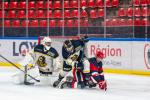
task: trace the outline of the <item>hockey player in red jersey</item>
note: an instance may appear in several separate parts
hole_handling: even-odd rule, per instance
[[[101,52],[97,52],[96,57],[95,57],[89,59],[90,65],[90,72],[91,76],[88,82],[89,82],[89,86],[93,87],[92,86],[93,83],[94,83],[99,86],[100,89],[105,90],[107,89],[107,84],[104,77],[103,70],[102,65],[103,67],[102,59],[104,58],[104,54]],[[91,81],[92,83],[92,84],[90,83]]]
[[[89,60],[89,64],[84,65],[84,68],[89,69],[85,67],[90,67],[90,71],[89,72],[91,73],[86,73],[86,75],[83,71],[82,74],[75,73],[75,69],[73,72],[73,76],[72,80],[71,77],[66,78],[66,82],[63,83],[61,87],[62,88],[68,87],[71,88],[76,88],[76,86],[75,86],[78,80],[79,79],[83,79],[84,81],[85,86],[88,86],[89,88],[96,87],[98,85],[99,88],[106,91],[107,89],[107,84],[104,77],[102,65],[103,65],[102,62],[103,57],[104,59],[104,54],[101,52],[97,52],[96,56],[89,59],[87,60]]]

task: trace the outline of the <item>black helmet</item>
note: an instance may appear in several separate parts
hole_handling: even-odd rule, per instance
[[[64,47],[65,47],[67,51],[72,52],[73,50],[73,46],[71,42],[71,40],[66,40],[64,43]]]

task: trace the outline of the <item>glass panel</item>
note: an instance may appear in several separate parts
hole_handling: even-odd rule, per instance
[[[106,15],[105,19],[106,27],[106,37],[121,38],[130,38],[134,36],[133,33],[134,26],[133,25],[133,14],[131,10],[129,16],[128,16],[127,12],[129,11],[127,10],[131,8],[132,11],[131,1],[129,0],[105,0],[104,5],[105,3]]]
[[[3,27],[2,29],[3,23],[3,18],[2,20],[3,17],[2,12],[3,14],[2,10],[3,11],[2,7],[3,9],[3,2],[4,1],[0,2],[0,34],[1,38],[3,35]]]
[[[21,37],[26,36],[24,37],[33,36],[43,36],[47,35],[54,36],[66,36],[87,35],[97,37],[102,37],[107,38],[105,37],[122,38],[150,38],[150,18],[149,11],[150,7],[149,4],[140,4],[132,2],[132,0],[3,0],[0,3],[0,36],[14,36]]]

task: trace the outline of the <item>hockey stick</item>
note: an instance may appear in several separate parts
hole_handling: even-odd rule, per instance
[[[20,68],[15,64],[0,54],[1,59],[2,58],[15,67],[21,71],[25,73],[27,73],[25,71]],[[41,81],[28,74],[25,74],[37,82],[39,82]]]

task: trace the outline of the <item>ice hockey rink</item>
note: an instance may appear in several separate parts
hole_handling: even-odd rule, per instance
[[[150,77],[145,76],[127,75],[111,74],[105,73],[105,75],[108,85],[108,89],[106,92],[98,89],[99,88],[85,89],[60,89],[54,88],[50,86],[34,85],[36,86],[17,85],[13,84],[12,81],[12,75],[16,72],[16,68],[0,67],[0,100],[149,100],[150,96]]]

